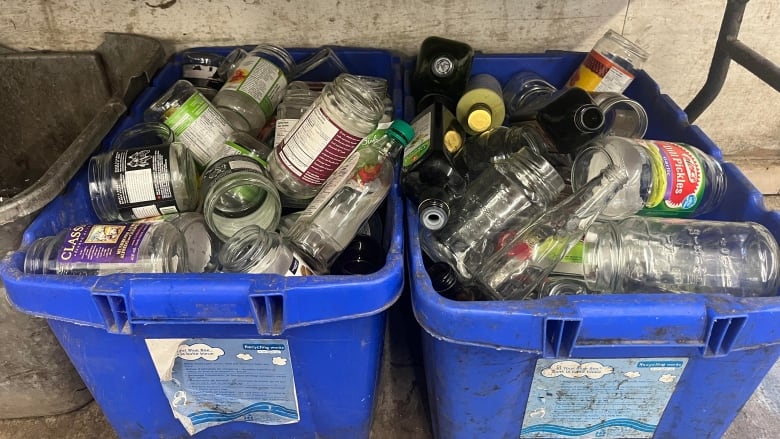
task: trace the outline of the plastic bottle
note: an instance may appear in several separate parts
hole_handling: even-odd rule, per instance
[[[471,73],[474,50],[467,44],[453,40],[432,36],[425,39],[420,46],[414,72],[411,79],[412,93],[416,103],[418,112],[431,104],[429,95],[441,95],[446,100],[445,105],[451,110],[455,108],[455,102],[463,93]]]
[[[297,123],[269,157],[269,170],[287,207],[305,206],[315,196],[329,176],[352,152],[360,141],[375,129],[384,112],[380,97],[361,80],[352,75],[342,74],[326,87],[308,111]]]
[[[622,166],[629,172],[630,180],[601,215],[606,219],[621,219],[631,215],[641,208],[640,215],[672,217],[691,217],[709,212],[722,202],[726,189],[726,181],[720,164],[712,157],[689,145],[664,141],[605,137],[594,141],[581,151],[575,160],[572,171],[572,185],[575,190],[597,175],[608,165]]]
[[[168,146],[158,146],[115,150],[95,156],[90,159],[88,170],[88,184],[91,203],[99,219],[105,222],[124,221],[175,213],[194,211],[198,202],[198,190],[195,164],[188,150],[179,143],[175,142]]]
[[[33,274],[82,275],[106,275],[116,273],[155,273],[184,272],[188,266],[183,234],[173,226],[167,223],[135,222],[137,223],[80,225],[67,228],[54,236],[40,238],[33,242],[26,252],[23,272]]]
[[[311,270],[279,234],[271,231],[265,230],[257,226],[250,225],[238,231],[228,240],[224,244],[219,254],[220,272],[280,274],[286,276],[305,276],[314,274]]]
[[[587,91],[604,91],[622,93],[634,79],[636,73],[649,56],[647,52],[615,31],[609,30],[595,45],[583,62],[567,82],[567,86],[583,88]]]
[[[457,102],[456,113],[457,119],[463,127],[467,133],[474,135],[499,126],[503,123],[505,116],[505,108],[500,84],[496,78],[488,74],[479,74],[470,78],[463,94]]]
[[[213,99],[213,103],[220,110],[235,129],[247,132],[252,135],[257,135],[273,114],[283,95],[290,76],[295,67],[292,57],[285,49],[271,44],[262,44],[257,46],[237,62],[227,81]]]
[[[387,195],[393,183],[395,174],[394,160],[415,135],[412,127],[404,121],[398,120],[392,123],[383,136],[373,142],[365,143],[341,165],[326,182],[322,189],[303,212],[287,235],[291,244],[295,246],[311,268],[318,273],[325,273],[337,257],[355,237],[360,227],[376,210]]]
[[[590,227],[583,241],[582,257],[585,280],[589,289],[610,293],[654,292],[725,293],[740,297],[776,296],[778,292],[778,266],[780,262],[777,243],[769,231],[760,224],[748,222],[729,222],[641,217],[631,217],[619,222],[599,222]]]

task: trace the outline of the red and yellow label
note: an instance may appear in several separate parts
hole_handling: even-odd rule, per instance
[[[570,78],[567,84],[570,87],[580,87],[587,91],[600,91],[622,93],[634,79],[634,75],[630,72],[617,64],[600,53],[595,51],[591,51],[579,67]]]

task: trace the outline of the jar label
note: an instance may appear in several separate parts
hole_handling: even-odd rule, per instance
[[[430,147],[432,120],[432,112],[428,112],[416,119],[412,124],[415,135],[411,142],[404,148],[402,165],[405,171],[410,168],[423,157],[425,156]]]
[[[587,91],[604,92],[612,92],[623,93],[633,80],[635,76],[624,68],[593,49],[586,57],[583,62],[570,78],[567,84],[570,87],[580,87]]]
[[[277,119],[276,122],[274,134],[274,147],[278,147],[278,146],[283,140],[289,132],[295,125],[299,119]]]
[[[129,215],[137,219],[167,214],[178,213],[173,192],[170,165],[170,146],[160,146],[150,148],[127,150],[119,150],[112,153],[110,162],[112,166],[110,175],[112,190],[119,212],[124,216]]]
[[[282,99],[287,84],[287,80],[282,70],[270,61],[257,56],[249,55],[244,58],[235,69],[230,77],[220,91],[231,90],[243,93],[256,102],[267,119],[271,116]]]
[[[138,255],[141,243],[150,226],[147,221],[127,224],[113,224],[81,225],[70,228],[64,242],[58,252],[57,259],[59,264],[88,263],[96,264],[101,263],[135,263],[138,259]]]
[[[247,273],[255,273],[260,274],[264,273],[279,274],[286,276],[307,276],[315,274],[313,270],[295,253],[288,248],[280,249],[278,257],[274,259],[272,263],[266,266],[262,264],[249,269]]]
[[[583,271],[583,249],[584,245],[581,239],[565,254],[561,261],[556,265],[552,271],[555,274],[573,274],[581,277],[584,276]]]
[[[232,132],[232,128],[217,109],[200,93],[194,93],[179,107],[174,110],[171,114],[164,118],[163,122],[173,130],[176,139],[188,148],[199,165],[204,166],[221,151],[219,146],[224,138]]]
[[[686,217],[691,215],[700,203],[707,183],[702,164],[697,156],[689,145],[660,141],[644,141],[653,163],[653,187],[644,208],[639,212],[644,215],[671,217]]]
[[[348,133],[335,124],[323,111],[320,107],[314,106],[301,118],[284,139],[277,148],[279,161],[288,171],[305,183],[315,186],[322,185],[338,166],[350,155],[362,138]]]

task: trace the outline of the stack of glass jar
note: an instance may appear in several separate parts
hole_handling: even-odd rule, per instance
[[[119,134],[108,150],[90,159],[88,173],[89,196],[100,223],[79,225],[33,242],[26,253],[25,272],[48,274],[105,274],[123,272],[215,272],[273,273],[291,276],[318,274],[368,274],[385,266],[380,207],[392,186],[396,159],[415,134],[405,121],[392,122],[393,106],[387,92],[386,78],[350,75],[335,53],[327,47],[296,63],[286,49],[265,43],[248,52],[238,48],[226,57],[211,53],[189,52],[183,53],[182,78],[146,110],[143,122]],[[340,72],[331,82],[306,82],[295,79],[325,66]]]
[[[767,229],[756,223],[724,222],[693,219],[718,207],[726,194],[726,179],[718,161],[694,146],[672,141],[643,139],[649,118],[640,104],[622,94],[648,55],[639,47],[611,30],[598,42],[561,90],[533,71],[516,72],[503,86],[491,74],[471,74],[473,49],[461,42],[431,36],[422,43],[410,84],[418,113],[412,123],[416,136],[403,152],[402,188],[420,218],[420,242],[433,288],[452,300],[523,300],[565,294],[656,292],[728,293],[738,296],[776,296],[778,285],[778,245]]]

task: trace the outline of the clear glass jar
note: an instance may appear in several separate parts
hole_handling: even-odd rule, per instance
[[[116,273],[159,273],[182,272],[187,269],[187,255],[183,236],[177,228],[167,223],[135,222],[137,223],[113,224],[79,225],[63,230],[55,236],[39,238],[31,244],[26,253],[24,264],[24,272],[34,274],[80,275],[106,275]]]
[[[596,44],[579,67],[573,74],[567,83],[569,87],[576,86],[589,91],[605,91],[621,93],[628,87],[633,80],[636,74],[650,55],[640,47],[613,30],[609,30]]]
[[[379,77],[357,75],[356,77],[364,81],[373,91],[379,95],[382,100],[384,107],[384,113],[382,118],[379,123],[389,123],[393,120],[394,112],[393,104],[392,100],[388,94],[388,84],[386,79]]]
[[[276,148],[269,158],[269,171],[285,201],[290,207],[303,206],[316,194],[327,179],[333,172],[352,152],[360,141],[374,130],[383,113],[382,101],[364,82],[352,75],[342,73],[332,83],[328,84],[309,110],[293,127],[290,132]]]
[[[507,117],[511,118],[517,115],[531,112],[542,107],[550,96],[558,90],[555,87],[536,73],[528,71],[521,71],[512,76],[504,87],[502,96],[505,104]]]
[[[295,67],[294,59],[285,49],[271,44],[262,44],[257,46],[239,61],[222,87],[213,100],[214,104],[220,110],[235,129],[246,132],[256,136],[271,117],[282,98],[289,79]]]
[[[187,253],[187,266],[185,271],[192,273],[212,272],[216,270],[217,266],[217,257],[221,244],[221,242],[209,229],[202,214],[194,212],[188,212],[180,214],[175,214],[143,220],[154,223],[164,221],[174,226],[183,234],[185,243],[185,249]]]
[[[778,292],[778,272],[779,256],[777,243],[769,231],[761,224],[746,222],[729,222],[640,217],[631,217],[622,221],[596,223],[589,228],[583,241],[583,272],[589,289],[606,293],[658,292],[725,293],[740,297],[776,296]]]
[[[575,190],[583,186],[586,182],[600,174],[609,164],[625,168],[629,174],[630,181],[614,198],[602,215],[603,219],[621,219],[634,214],[639,210],[640,215],[673,217],[691,217],[711,211],[722,202],[726,189],[726,180],[721,167],[717,160],[694,147],[686,144],[652,140],[632,139],[617,137],[603,137],[592,142],[577,155],[572,170],[572,185]]]
[[[277,108],[274,136],[274,147],[278,146],[301,117],[303,117],[315,101],[320,95],[322,91],[313,91],[296,88],[292,89],[288,89],[282,101]]]
[[[296,253],[292,250],[278,233],[265,230],[257,226],[247,226],[234,234],[223,246],[219,254],[220,272],[281,274],[287,276],[304,276],[314,274],[311,270]]]
[[[239,230],[249,225],[255,225],[268,230],[273,230],[277,227],[281,213],[281,204],[279,195],[265,168],[252,158],[241,155],[230,155],[219,159],[210,164],[203,173],[201,187],[202,212],[210,229],[224,242]]]
[[[169,145],[174,142],[174,136],[173,132],[167,125],[157,122],[147,122],[134,125],[118,135],[111,144],[110,149],[124,149],[148,147]]]
[[[198,200],[197,176],[194,161],[188,150],[177,141],[168,146],[159,146],[129,149],[119,149],[95,156],[90,159],[88,170],[88,184],[91,203],[98,217],[104,222],[125,221],[196,210]]]
[[[223,142],[234,130],[219,110],[188,82],[183,80],[179,80],[144,112],[144,120],[154,122],[162,122],[171,128],[177,141],[181,143],[189,149],[198,165],[202,167],[216,157],[222,156],[228,148]]]
[[[241,154],[252,158],[262,165],[267,167],[267,160],[273,149],[259,140],[242,131],[235,131],[225,139],[225,144],[230,147],[234,151],[225,150],[224,156]]]
[[[601,109],[604,114],[604,128],[601,132],[607,136],[615,136],[633,138],[641,138],[645,135],[648,125],[648,116],[642,105],[635,101],[619,93],[609,92],[592,92],[591,95],[594,103]]]

